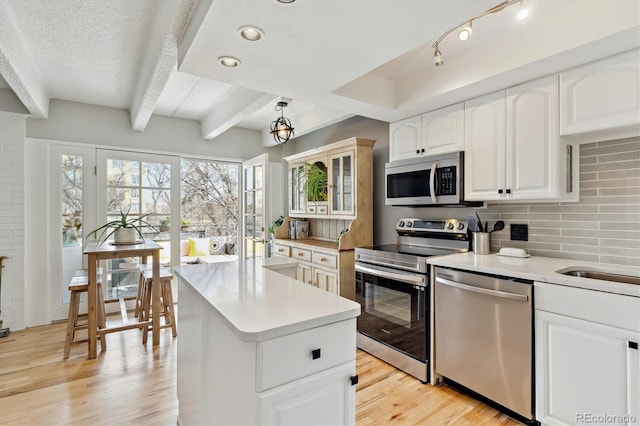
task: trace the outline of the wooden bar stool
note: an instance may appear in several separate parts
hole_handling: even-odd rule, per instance
[[[171,272],[165,268],[160,268],[160,279],[161,307],[160,316],[164,318],[164,324],[159,328],[171,328],[173,337],[177,336],[174,307],[171,284],[172,276]],[[153,307],[151,303],[152,287],[152,271],[150,267],[146,267],[142,264],[138,300],[139,298],[140,304],[138,317],[139,321],[148,321],[151,316],[151,310]],[[148,332],[152,327],[146,327],[143,331],[143,343],[147,342]],[[136,306],[139,306],[137,301]]]
[[[64,354],[64,359],[69,358],[71,346],[72,343],[88,342],[88,339],[78,340],[74,340],[76,331],[89,328],[87,322],[79,323],[79,318],[86,318],[88,314],[79,314],[79,309],[81,294],[88,292],[88,276],[82,274],[82,270],[77,270],[69,284],[68,288],[71,294],[69,308]],[[100,329],[106,328],[106,319],[104,305],[104,299],[101,284],[101,275],[98,275],[97,287],[98,291],[97,298],[97,311],[98,325]],[[103,334],[99,338],[102,350],[106,350],[106,340]]]

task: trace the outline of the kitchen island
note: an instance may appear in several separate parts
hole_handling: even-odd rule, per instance
[[[355,392],[356,318],[360,312],[360,304],[297,281],[293,277],[298,262],[285,258],[270,258],[210,264],[184,265],[173,269],[178,279],[179,295],[178,326],[179,330],[177,388],[179,404],[178,424],[355,424]]]

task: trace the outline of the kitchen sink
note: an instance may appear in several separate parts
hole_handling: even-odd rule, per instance
[[[567,269],[556,271],[561,274],[578,277],[602,280],[616,282],[640,285],[640,276],[627,275],[608,272],[573,268],[567,268]]]

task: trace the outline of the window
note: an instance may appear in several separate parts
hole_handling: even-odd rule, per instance
[[[235,254],[235,245],[238,237],[239,205],[238,201],[240,164],[227,162],[183,159],[181,163],[181,222],[183,235],[187,237],[191,235],[206,237],[220,236],[226,241],[225,251],[229,254]]]

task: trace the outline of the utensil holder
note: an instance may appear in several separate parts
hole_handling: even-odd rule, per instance
[[[473,232],[473,253],[481,255],[486,255],[490,254],[490,239],[491,235],[487,232]]]

